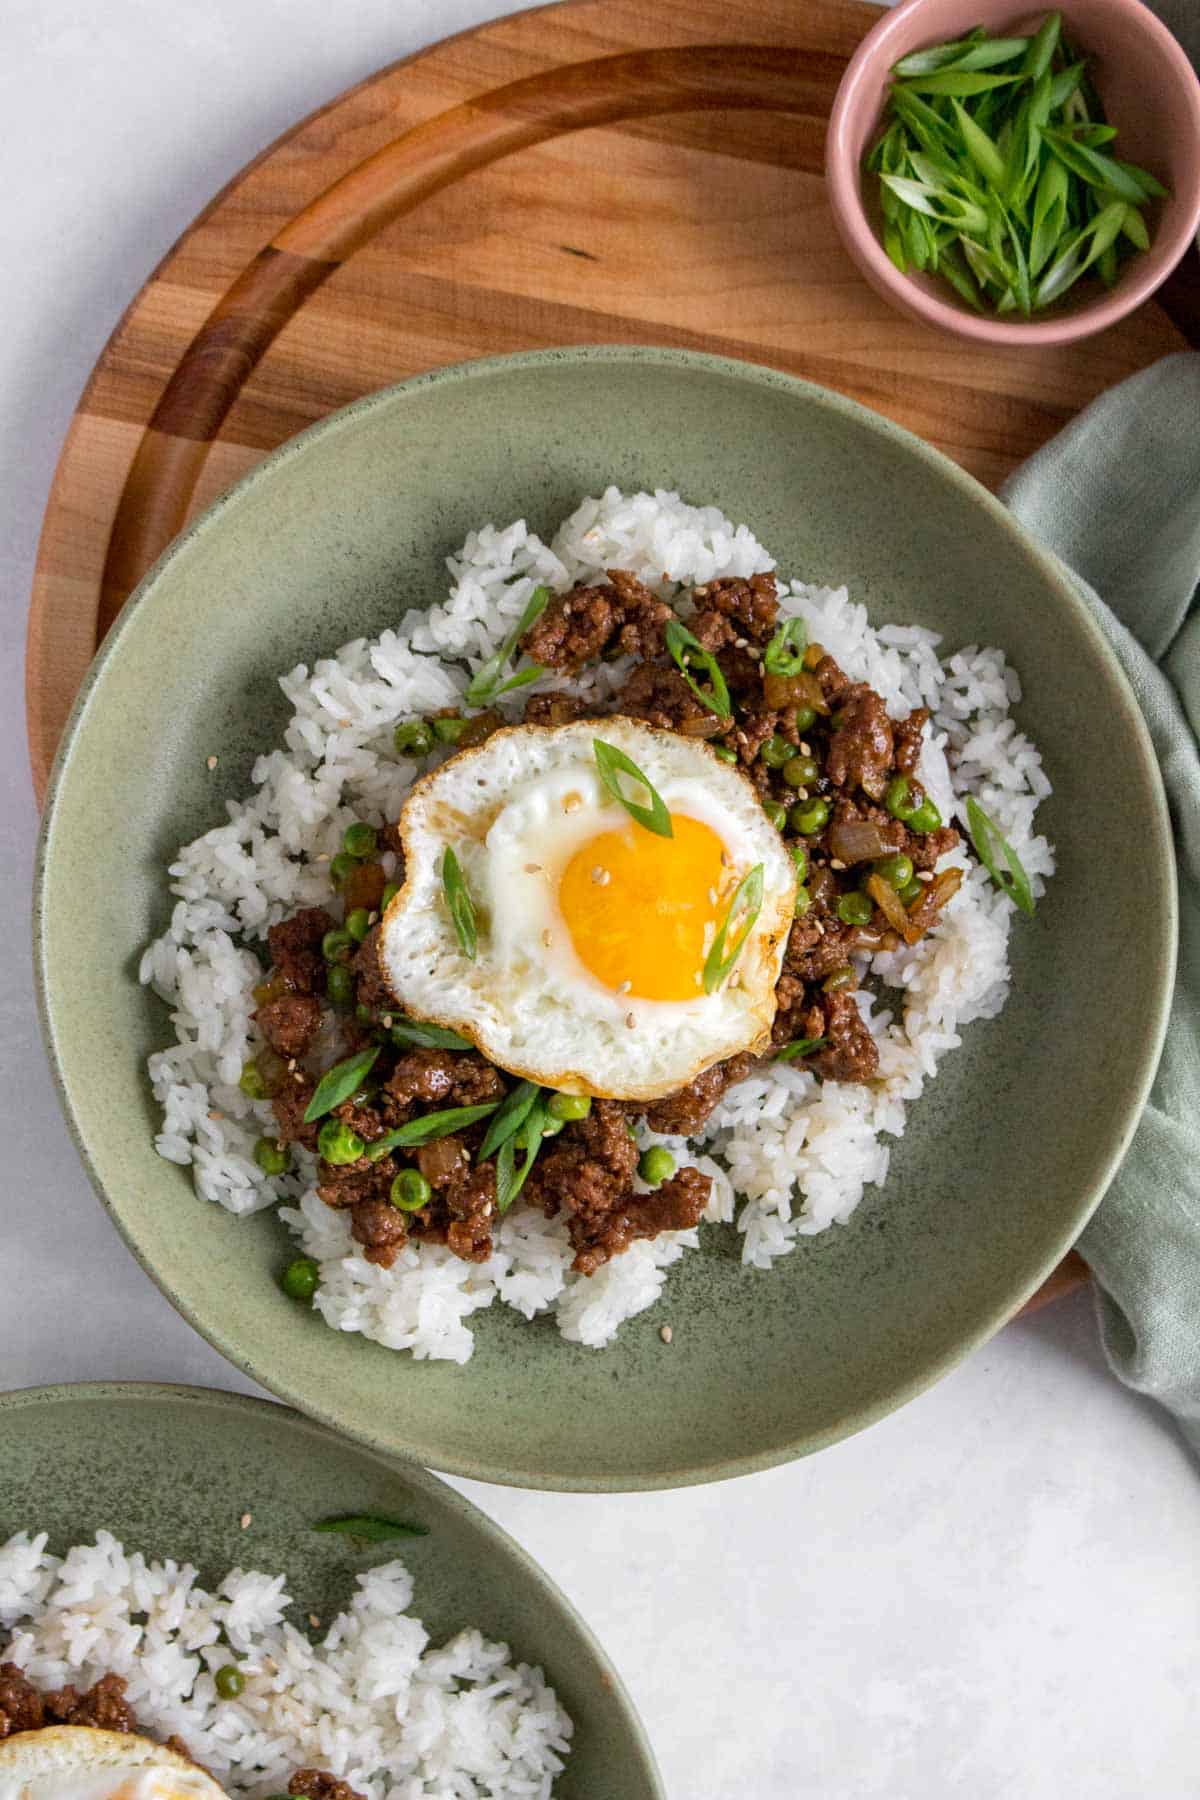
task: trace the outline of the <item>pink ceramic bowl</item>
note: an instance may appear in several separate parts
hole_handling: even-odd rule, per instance
[[[826,142],[826,168],[833,215],[848,250],[874,288],[906,314],[967,338],[1009,345],[1057,345],[1099,332],[1132,311],[1154,292],[1189,249],[1200,225],[1200,83],[1179,43],[1140,0],[1058,0],[1068,41],[1090,59],[1090,73],[1118,132],[1117,155],[1151,170],[1171,190],[1149,215],[1151,249],[1128,260],[1114,287],[1027,321],[971,312],[937,277],[900,273],[888,257],[863,204],[861,159],[875,137],[893,64],[911,51],[961,37],[978,23],[996,35],[1018,35],[1038,22],[1051,7],[1029,8],[1017,0],[905,0],[873,26],[849,63],[835,99]]]

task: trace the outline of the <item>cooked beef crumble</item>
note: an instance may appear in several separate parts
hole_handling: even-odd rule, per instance
[[[612,569],[607,581],[582,585],[550,601],[521,646],[533,660],[569,678],[598,658],[629,654],[637,659],[610,706],[613,711],[709,744],[740,767],[784,832],[802,881],[779,982],[770,1056],[804,1040],[804,1066],[825,1081],[866,1082],[878,1074],[878,1052],[855,999],[859,976],[851,957],[917,941],[957,890],[961,871],[934,872],[941,857],[960,840],[930,806],[916,774],[927,710],[893,721],[875,689],[850,679],[819,643],[782,665],[765,653],[780,624],[775,576],[716,580],[694,590],[689,628],[720,666],[734,705],[726,718],[704,705],[664,650],[664,631],[672,610],[627,570]],[[272,969],[257,992],[259,1029],[269,1048],[257,1059],[276,1114],[278,1141],[316,1148],[317,1127],[303,1121],[316,1082],[303,1064],[334,1001],[348,1052],[373,1041],[381,1046],[368,1083],[329,1115],[361,1140],[351,1161],[319,1162],[318,1193],[329,1206],[349,1211],[352,1234],[367,1260],[389,1267],[407,1242],[439,1242],[470,1262],[489,1258],[497,1209],[496,1159],[478,1160],[487,1122],[372,1161],[366,1151],[384,1135],[432,1110],[500,1102],[512,1080],[470,1048],[414,1048],[393,1038],[395,1008],[378,963],[378,912],[388,879],[382,863],[368,858],[353,869],[340,896],[346,919],[359,908],[366,934],[335,982],[321,947],[339,924],[324,908],[308,908],[269,931]],[[546,1120],[546,1143],[530,1168],[522,1199],[566,1220],[576,1269],[589,1275],[636,1240],[696,1225],[708,1205],[710,1178],[687,1166],[648,1192],[640,1183],[632,1122],[642,1115],[653,1132],[690,1137],[699,1134],[726,1091],[759,1064],[744,1051],[705,1070],[679,1092],[649,1104],[597,1099],[583,1118]],[[575,695],[563,690],[534,696],[525,706],[526,723],[556,727],[585,715]],[[349,1800],[340,1783],[301,1772],[290,1790],[311,1800]],[[491,711],[459,724],[458,745],[481,742],[505,720]],[[407,1169],[419,1203],[404,1211],[390,1199],[394,1181]],[[394,826],[380,834],[384,850],[402,851]]]

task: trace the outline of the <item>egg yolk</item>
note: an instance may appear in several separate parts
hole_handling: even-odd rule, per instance
[[[672,814],[673,837],[664,838],[636,824],[594,835],[569,861],[559,881],[558,905],[577,955],[592,975],[611,990],[647,1000],[692,1001],[701,993],[704,959],[727,906],[727,895],[734,884],[723,862],[723,842],[708,824],[680,814]]]

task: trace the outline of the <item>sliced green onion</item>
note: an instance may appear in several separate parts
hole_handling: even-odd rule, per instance
[[[442,887],[461,949],[469,960],[474,961],[477,953],[477,926],[474,909],[456,854],[448,846],[443,854],[442,873]]]
[[[304,1114],[305,1122],[312,1123],[322,1118],[358,1090],[363,1080],[372,1068],[380,1053],[381,1046],[376,1044],[335,1065],[325,1072],[310,1100]]]
[[[764,865],[755,864],[743,879],[735,891],[724,921],[718,931],[706,958],[703,970],[703,990],[708,995],[720,987],[734,966],[761,912],[764,890]],[[731,927],[737,925],[734,942],[727,948]]]
[[[535,588],[516,625],[504,640],[498,651],[481,666],[467,687],[464,698],[468,705],[485,706],[501,695],[529,683],[545,672],[538,664],[505,680],[501,679],[503,672],[520,640],[545,610],[551,597],[549,588],[540,586]]]
[[[541,1091],[538,1084],[523,1079],[510,1091],[493,1116],[478,1153],[478,1160],[484,1161],[507,1139],[515,1134],[521,1126]]]
[[[467,1127],[497,1110],[499,1102],[494,1101],[473,1106],[451,1108],[433,1112],[408,1122],[372,1142],[365,1150],[366,1159],[376,1163],[396,1148],[412,1148],[437,1140]]]
[[[624,752],[600,739],[593,739],[593,751],[604,785],[613,798],[644,828],[663,837],[673,837],[673,830],[669,810],[657,791],[635,763]],[[640,785],[649,797],[649,804],[639,803],[628,796],[622,786],[622,778]]]
[[[973,845],[981,862],[996,885],[1025,913],[1032,916],[1035,910],[1035,902],[1029,878],[1018,856],[994,822],[972,796],[966,803],[967,822]],[[1007,867],[1000,868],[1000,857]]]
[[[501,1215],[507,1212],[522,1190],[542,1145],[544,1132],[549,1119],[545,1097],[539,1092],[517,1131],[502,1143],[496,1157],[497,1213]],[[524,1153],[521,1168],[516,1168],[516,1153],[519,1149]]]
[[[725,679],[714,657],[680,621],[673,619],[666,626],[664,633],[665,646],[693,693],[707,709],[722,718],[732,717],[732,708]],[[710,685],[701,688],[690,672],[692,665],[700,666],[708,676]]]
[[[910,53],[895,64],[892,73],[902,79],[926,75],[947,67],[971,70],[985,69],[1001,64],[1027,52],[1030,42],[1029,38],[990,39],[972,36],[965,39]]]
[[[766,647],[763,659],[763,665],[766,672],[787,677],[800,673],[803,668],[803,660],[808,641],[806,625],[803,618],[792,616],[778,629]]]
[[[390,1031],[392,1043],[398,1048],[416,1047],[467,1050],[474,1047],[470,1041],[452,1030],[431,1023],[392,1016]]]
[[[829,1038],[823,1036],[816,1038],[801,1038],[792,1041],[776,1053],[774,1061],[789,1061],[805,1057],[826,1046]]]
[[[427,1536],[430,1529],[426,1526],[402,1521],[382,1515],[359,1514],[328,1518],[312,1525],[314,1532],[342,1535],[368,1542],[383,1542],[399,1538],[409,1538]]]

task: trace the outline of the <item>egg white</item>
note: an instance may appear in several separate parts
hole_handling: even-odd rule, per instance
[[[167,1747],[135,1735],[79,1726],[53,1726],[16,1734],[0,1743],[0,1800],[227,1800],[223,1791],[207,1772]]]
[[[617,716],[556,727],[513,726],[453,758],[414,787],[399,821],[406,859],[406,880],[382,921],[380,960],[385,981],[405,1014],[442,1023],[470,1038],[495,1064],[565,1091],[649,1100],[677,1090],[705,1068],[741,1050],[764,1048],[775,1013],[774,991],[795,903],[795,868],[750,783],[703,744]],[[629,817],[603,786],[592,747],[598,737],[624,751],[650,779],[672,813],[688,815],[712,827],[738,877],[760,862],[764,871],[764,904],[738,961],[736,981],[686,1001],[651,1000],[616,992],[600,983],[579,958],[557,904],[557,880],[574,853],[600,832],[628,828]],[[457,855],[478,919],[478,951],[473,963],[460,947],[442,892],[442,859],[447,846]]]

